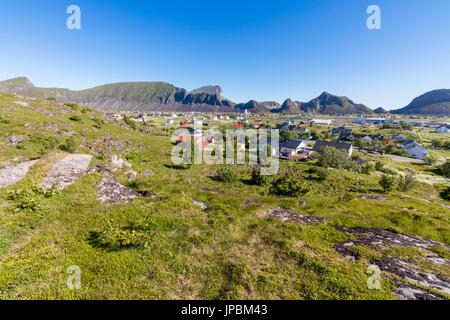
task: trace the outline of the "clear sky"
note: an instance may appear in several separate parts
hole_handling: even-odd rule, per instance
[[[1,0],[0,8],[0,80],[26,75],[37,86],[65,87],[77,90],[113,82],[128,81],[165,81],[190,90],[205,85],[222,85],[226,97],[236,102],[243,102],[251,99],[283,101],[288,97],[301,101],[308,101],[324,91],[348,97],[371,108],[382,107],[389,109],[403,107],[415,97],[433,89],[450,88],[450,0],[274,0],[172,1],[102,0]],[[381,30],[370,30],[366,27],[367,7],[374,4],[381,8]],[[66,8],[73,3],[81,8],[81,30],[68,30]]]

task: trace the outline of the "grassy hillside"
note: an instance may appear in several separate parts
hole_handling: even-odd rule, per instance
[[[381,290],[369,290],[366,285],[368,267],[377,251],[391,256],[413,258],[421,269],[449,277],[448,266],[431,263],[410,247],[355,247],[353,254],[358,258],[352,261],[334,249],[336,244],[354,240],[355,236],[337,230],[335,226],[382,228],[424,237],[450,245],[449,211],[438,203],[450,203],[438,198],[438,189],[429,184],[422,183],[405,194],[429,199],[429,203],[396,196],[397,191],[382,195],[378,181],[381,173],[364,174],[328,168],[326,179],[318,179],[316,161],[301,163],[282,162],[280,172],[269,180],[288,175],[307,184],[311,191],[303,196],[278,196],[271,193],[268,185],[257,186],[250,183],[251,168],[246,166],[232,166],[239,179],[233,183],[223,183],[211,178],[221,166],[174,166],[170,157],[172,146],[167,128],[160,126],[166,120],[156,118],[145,126],[147,134],[141,133],[141,124],[134,130],[126,127],[123,122],[113,122],[89,108],[65,105],[49,100],[34,100],[0,93],[0,166],[9,161],[18,162],[20,157],[37,160],[24,179],[13,185],[0,189],[0,299],[394,299],[395,282],[383,276]],[[88,173],[64,190],[45,192],[36,187],[58,161],[68,155],[67,150],[73,153],[93,153],[92,167],[109,163],[108,156],[114,154],[127,159],[138,174],[136,179],[129,180],[124,169],[113,172],[120,182],[133,190],[154,192],[156,197],[139,197],[129,203],[106,205],[97,200],[97,185],[104,175],[100,172]],[[266,215],[276,205],[296,213],[330,219],[323,223],[303,224],[284,222]],[[80,266],[82,290],[69,290],[66,285],[67,268],[72,265]],[[384,201],[357,198],[365,193],[386,197]],[[25,137],[18,145],[7,145],[12,135]],[[400,172],[407,167],[385,160],[393,170]],[[142,86],[130,88],[129,97],[141,92]],[[193,200],[208,204],[206,211],[194,204]],[[162,85],[153,92],[170,91],[169,87]],[[440,248],[439,254],[447,258],[450,251]],[[143,176],[143,170],[152,170],[155,175]],[[112,85],[106,89],[111,95],[116,92]],[[410,208],[428,213],[422,213],[400,208]],[[435,175],[424,167],[425,174]],[[314,182],[304,179],[313,176]]]

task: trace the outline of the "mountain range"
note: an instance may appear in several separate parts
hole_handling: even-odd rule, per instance
[[[294,101],[288,98],[281,104],[274,101],[266,101],[260,102],[253,100],[237,104],[225,98],[221,86],[206,86],[190,91],[165,82],[123,82],[104,85],[84,90],[75,91],[64,88],[46,88],[36,87],[28,78],[20,77],[0,82],[0,91],[38,98],[54,98],[63,102],[69,102],[88,106],[100,110],[179,111],[226,112],[239,112],[247,110],[253,113],[264,112],[295,114],[306,113],[311,114],[380,114],[388,112],[382,108],[372,110],[363,104],[357,103],[346,97],[334,95],[326,92],[308,102]],[[390,112],[399,114],[450,115],[450,89],[442,89],[429,92],[415,99],[407,107]]]

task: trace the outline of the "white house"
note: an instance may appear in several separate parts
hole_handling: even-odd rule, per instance
[[[174,120],[172,119],[168,119],[165,123],[166,126],[169,126],[174,124]]]
[[[332,121],[333,120],[323,119],[313,119],[309,122],[316,124],[327,125],[331,125]]]
[[[416,142],[412,140],[409,140],[403,144],[403,149],[408,151],[409,156],[414,157],[420,159],[422,159],[428,156],[429,152],[429,150],[425,148]]]
[[[436,129],[436,133],[449,133],[450,131],[450,126],[449,124],[445,124],[441,126]]]
[[[280,142],[280,154],[285,155],[295,155],[307,146],[306,142],[302,140],[285,140],[287,141]]]

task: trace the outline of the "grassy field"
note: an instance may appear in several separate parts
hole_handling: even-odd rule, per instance
[[[369,261],[382,249],[370,248],[355,249],[356,260],[349,260],[334,249],[335,243],[352,240],[352,236],[336,230],[333,226],[382,228],[420,236],[450,245],[449,210],[438,203],[450,204],[438,197],[443,184],[419,183],[416,188],[408,192],[393,191],[384,195],[379,184],[380,173],[365,174],[328,168],[328,178],[319,180],[311,170],[317,166],[315,161],[303,163],[281,162],[279,175],[269,178],[273,180],[287,174],[308,184],[312,191],[301,197],[280,197],[271,193],[268,185],[256,186],[249,183],[252,168],[245,166],[233,166],[240,179],[234,183],[222,183],[211,178],[220,166],[195,165],[177,167],[172,164],[170,153],[173,146],[167,131],[160,125],[165,119],[157,119],[148,124],[149,134],[127,129],[107,120],[103,115],[82,107],[70,107],[46,100],[30,100],[0,93],[0,162],[0,164],[22,157],[38,160],[22,181],[0,190],[0,299],[394,299],[394,282],[383,276],[381,290],[369,290],[366,285]],[[77,133],[73,138],[75,144],[74,153],[90,153],[86,145],[95,143],[100,148],[107,148],[106,137],[127,143],[129,150],[122,152],[138,173],[146,169],[154,170],[154,176],[137,175],[137,179],[129,182],[124,170],[114,173],[122,184],[136,190],[147,190],[156,194],[157,198],[136,198],[129,204],[106,205],[97,200],[97,184],[103,178],[101,173],[86,174],[64,190],[45,193],[35,187],[56,162],[68,154],[60,145],[67,145],[71,132]],[[317,224],[297,224],[266,217],[266,213],[276,205],[300,214],[328,218],[329,222]],[[385,159],[385,163],[400,173],[408,167],[437,179],[444,179],[422,165],[404,164]],[[67,289],[67,268],[74,265],[81,269],[81,290]],[[385,255],[418,259],[413,248],[383,248]],[[95,155],[90,166],[106,164],[108,154],[119,153],[113,150]],[[448,277],[449,267],[420,264],[424,270],[433,270]],[[16,146],[6,146],[10,135],[25,136],[25,141]],[[386,197],[385,201],[359,199],[357,195],[372,194]],[[57,134],[41,128],[53,123],[61,130]],[[399,193],[428,199],[430,202],[398,197]],[[211,205],[206,211],[193,204],[193,199]],[[255,200],[255,204],[243,205],[246,200]],[[449,151],[442,151],[441,157],[449,157]],[[448,258],[449,250],[438,253]],[[16,101],[26,102],[29,106],[17,105]],[[311,175],[316,178],[313,182],[305,179]],[[406,207],[428,213],[402,209]],[[308,203],[304,207],[298,200]]]

